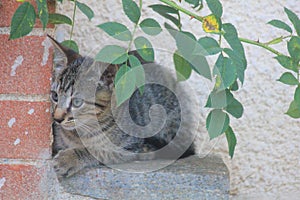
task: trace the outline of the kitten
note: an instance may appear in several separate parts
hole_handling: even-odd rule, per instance
[[[50,98],[52,103],[53,131],[54,138],[53,147],[54,167],[58,177],[69,177],[83,169],[89,167],[108,165],[140,160],[163,159],[175,159],[195,154],[193,141],[194,137],[193,128],[197,124],[191,115],[192,111],[189,93],[186,89],[179,87],[172,75],[162,67],[154,63],[147,62],[140,57],[136,51],[130,52],[131,55],[135,55],[143,64],[147,83],[144,87],[144,93],[136,90],[129,100],[124,103],[119,107],[115,107],[114,79],[119,66],[95,61],[88,57],[84,57],[61,45],[50,36],[55,51],[53,75]],[[179,92],[182,97],[180,101],[177,96]]]

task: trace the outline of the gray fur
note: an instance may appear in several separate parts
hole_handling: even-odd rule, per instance
[[[115,100],[113,82],[118,66],[97,62],[90,58],[81,56],[62,46],[53,39],[55,51],[53,78],[51,89],[54,140],[53,147],[53,154],[56,173],[61,177],[68,177],[87,167],[101,166],[138,160],[161,159],[174,159],[193,154],[194,150],[192,142],[194,136],[192,132],[189,120],[183,120],[182,115],[189,115],[190,109],[183,110],[175,93],[179,91],[185,97],[189,93],[180,88],[172,76],[160,66],[153,63],[147,63],[141,60],[145,68],[147,82],[143,95],[137,89],[132,97],[120,107],[115,107]],[[160,150],[171,142],[172,146]],[[147,134],[155,132],[151,137]],[[174,140],[176,133],[178,137]]]

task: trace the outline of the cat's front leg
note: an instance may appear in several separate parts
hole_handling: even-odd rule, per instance
[[[74,149],[68,149],[57,152],[59,153],[53,158],[54,164],[54,169],[56,173],[59,178],[64,177],[69,177],[73,175],[81,170],[85,168],[94,166],[99,165],[100,167],[100,162],[93,157],[85,148],[78,148]]]

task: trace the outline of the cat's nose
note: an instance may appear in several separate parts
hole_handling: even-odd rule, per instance
[[[56,122],[61,123],[63,121],[64,121],[66,113],[67,113],[67,111],[63,109],[57,108],[54,113],[53,118]]]

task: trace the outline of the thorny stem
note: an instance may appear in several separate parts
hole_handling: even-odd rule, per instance
[[[193,18],[199,20],[197,21],[203,22],[203,17],[200,16],[194,13],[179,6],[173,1],[171,0],[159,0],[162,2],[183,13],[184,13]],[[246,43],[261,47],[277,55],[282,55],[281,53],[269,46],[263,43],[261,43],[257,41],[252,40],[244,38],[239,38],[240,41]]]

